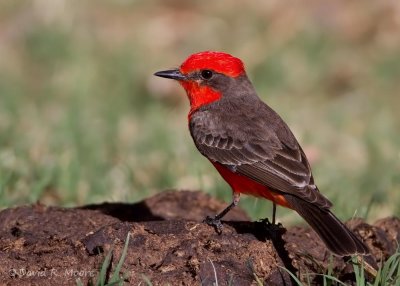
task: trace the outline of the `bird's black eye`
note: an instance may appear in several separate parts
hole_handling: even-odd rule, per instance
[[[210,70],[202,70],[201,73],[201,77],[206,80],[210,79],[213,75],[213,72]]]

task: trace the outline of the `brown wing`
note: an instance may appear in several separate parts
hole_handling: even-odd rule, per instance
[[[190,122],[190,130],[196,146],[201,153],[213,162],[218,162],[228,167],[233,171],[246,176],[261,184],[269,187],[279,192],[290,194],[325,209],[330,208],[332,204],[320,193],[314,183],[310,167],[306,157],[294,136],[282,119],[271,109],[267,105],[262,105],[253,116],[249,114],[218,112],[218,106],[211,112],[207,110],[201,110],[192,115]]]

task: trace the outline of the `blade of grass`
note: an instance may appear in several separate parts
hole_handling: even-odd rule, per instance
[[[150,280],[146,275],[142,274],[142,278],[145,282],[147,286],[153,286],[152,282]]]
[[[379,280],[377,281],[379,282],[374,284],[378,285],[384,285],[394,283],[393,285],[397,285],[396,283],[399,283],[400,277],[399,278],[400,272],[400,252],[398,252],[389,257],[389,258],[384,264],[381,271],[381,275]],[[397,274],[393,277],[396,270],[397,270]]]
[[[83,284],[80,278],[79,278],[77,279],[76,280],[76,285],[79,286],[83,286]]]
[[[359,286],[363,286],[367,285],[364,283],[366,283],[364,271],[363,259],[361,259],[361,262],[358,262],[357,256],[352,258],[353,263],[353,267],[356,279],[356,285]]]
[[[344,286],[348,286],[349,285],[341,281],[337,278],[333,276],[324,274],[318,274],[316,275],[321,275],[327,278],[331,281],[333,281],[339,283],[339,284]],[[359,284],[355,284],[358,286],[359,286]]]
[[[247,260],[246,265],[250,270],[253,274],[255,280],[258,286],[263,285],[263,283],[259,277],[257,275],[253,265],[252,260],[248,259],[250,260]]]
[[[106,285],[106,281],[107,271],[110,264],[113,251],[113,247],[112,246],[104,261],[100,270],[100,271],[97,283],[95,284],[98,286],[102,286]]]
[[[322,276],[325,278],[323,280],[324,286],[331,286],[332,282],[331,284],[332,280],[331,279],[327,281],[326,278],[330,276],[332,276],[333,268],[333,257],[334,256],[330,255],[329,260],[328,270],[327,275]]]
[[[212,260],[208,258],[208,259],[210,262],[212,266],[214,274],[215,281],[214,285],[218,286],[219,285],[218,283],[218,279],[215,267],[212,261],[210,261]]]
[[[128,248],[128,246],[130,238],[130,232],[128,232],[124,246],[121,256],[116,267],[112,276],[110,280],[110,283],[119,282],[121,281],[121,279],[119,275],[123,264],[125,260]]]
[[[286,268],[281,266],[277,266],[280,268],[285,270],[293,279],[299,286],[303,286],[303,283],[290,271]]]

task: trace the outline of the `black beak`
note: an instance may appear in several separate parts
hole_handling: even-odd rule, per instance
[[[169,70],[161,71],[154,73],[155,76],[159,76],[160,77],[172,79],[179,80],[184,80],[187,78],[178,70],[180,69],[172,69],[174,70]]]

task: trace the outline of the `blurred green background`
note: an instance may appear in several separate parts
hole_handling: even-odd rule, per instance
[[[106,201],[133,202],[166,189],[201,189],[229,203],[232,193],[207,160],[196,151],[187,129],[188,101],[177,83],[152,76],[155,71],[178,66],[191,53],[206,50],[222,50],[242,58],[249,74],[261,97],[285,119],[302,144],[312,164],[316,181],[321,191],[335,203],[334,211],[343,219],[356,215],[373,219],[400,213],[400,1],[244,1],[198,1],[138,0],[134,1],[15,0],[0,2],[0,208],[39,201],[51,205],[75,206]],[[269,216],[271,209],[269,202],[253,198],[243,198],[240,205],[246,209],[254,219]],[[277,217],[286,224],[300,220],[295,213],[279,208]]]

